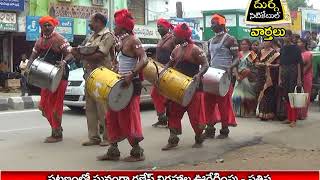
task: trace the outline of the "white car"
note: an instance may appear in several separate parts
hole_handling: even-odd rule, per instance
[[[78,111],[84,109],[85,107],[85,81],[83,78],[84,72],[82,67],[69,71],[68,87],[67,85],[67,87],[64,99],[64,104],[72,110]],[[141,92],[140,101],[142,104],[145,103],[151,103],[152,101],[150,94],[151,94],[151,89],[152,85],[147,81],[146,80],[142,82],[143,88]],[[154,44],[143,44],[148,56],[150,57],[154,56],[156,45]]]
[[[83,78],[84,73],[83,68],[79,68],[69,72],[68,86],[67,87],[64,99],[64,104],[70,108],[72,110],[80,110],[84,108],[85,106],[85,82]]]

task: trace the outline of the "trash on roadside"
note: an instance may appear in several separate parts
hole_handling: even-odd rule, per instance
[[[216,163],[224,163],[224,159],[220,158],[222,159],[218,159],[217,158]]]

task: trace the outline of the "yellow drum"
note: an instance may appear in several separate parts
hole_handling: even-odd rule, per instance
[[[128,88],[122,88],[121,85],[124,81],[125,80],[121,79],[121,76],[110,70],[104,67],[101,67],[96,69],[92,72],[91,73],[86,82],[86,88],[90,96],[94,97],[95,98],[100,101],[106,101],[108,106],[108,108],[112,109],[114,111],[119,111],[125,108],[129,103],[133,94],[133,87],[132,83]]]
[[[149,59],[148,63],[143,70],[143,74],[145,79],[150,82],[150,83],[155,84],[158,79],[158,73],[160,73],[164,68],[164,66],[162,64],[151,59]]]
[[[171,100],[183,106],[187,106],[190,103],[199,83],[194,81],[193,79],[171,68],[169,68],[169,69],[162,73],[160,77],[159,86],[158,88],[160,93],[161,94]]]

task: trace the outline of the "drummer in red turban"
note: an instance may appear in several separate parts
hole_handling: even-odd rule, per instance
[[[160,26],[167,31],[175,29],[174,28],[174,27],[169,21],[162,18],[160,18],[159,20],[158,18],[157,25],[159,30],[159,26]],[[163,34],[161,32],[158,33]]]
[[[61,123],[62,121],[63,105],[63,101],[66,89],[68,82],[68,68],[66,64],[72,57],[71,52],[70,54],[71,46],[64,37],[58,33],[54,31],[55,27],[58,26],[59,22],[58,20],[50,16],[45,16],[40,18],[39,23],[41,27],[41,36],[36,42],[29,60],[27,73],[31,71],[30,67],[33,62],[36,58],[43,58],[44,61],[53,65],[59,65],[59,67],[63,69],[64,73],[62,78],[56,91],[52,92],[46,87],[41,87],[41,99],[39,104],[39,108],[42,112],[42,114],[48,121],[51,127],[52,131],[51,136],[47,137],[44,142],[47,143],[55,143],[63,140]]]
[[[192,31],[190,27],[187,24],[183,23],[182,24],[178,24],[174,29],[174,34],[176,38],[176,43],[179,44],[183,44],[188,43],[192,44],[194,42],[191,39],[192,35]]]
[[[190,122],[195,134],[195,144],[192,146],[195,148],[201,148],[204,140],[202,133],[205,127],[206,122],[205,121],[204,96],[202,91],[198,88],[201,79],[209,67],[205,52],[199,47],[195,45],[191,39],[192,32],[186,23],[177,25],[174,29],[174,34],[176,41],[179,45],[174,49],[171,55],[171,59],[167,65],[164,71],[169,67],[172,67],[176,70],[185,75],[193,78],[194,83],[190,85],[197,89],[194,95],[192,95],[190,103],[184,106],[173,101],[169,100],[168,105],[168,111],[167,113],[169,118],[168,122],[168,126],[170,130],[170,135],[168,140],[168,144],[161,150],[170,150],[178,146],[179,140],[178,135],[182,134],[182,126],[181,121],[186,111],[189,117]]]
[[[224,16],[219,14],[214,14],[211,19],[211,24],[213,29],[216,29],[216,31],[219,31],[224,30],[222,31],[226,32],[226,27],[225,29],[226,24],[226,20]],[[220,28],[221,30],[219,30]]]
[[[122,77],[124,82],[122,88],[127,88],[127,86],[132,84],[134,91],[129,103],[125,108],[119,111],[115,111],[109,108],[106,114],[106,124],[108,136],[111,145],[106,154],[98,157],[98,160],[120,160],[120,152],[118,148],[118,143],[127,138],[132,148],[129,156],[123,160],[128,162],[141,161],[145,160],[143,148],[139,144],[144,138],[142,132],[142,128],[140,110],[140,98],[142,83],[141,73],[147,62],[147,57],[140,40],[133,34],[134,23],[134,19],[131,14],[127,9],[117,11],[114,15],[115,21],[115,33],[119,39],[118,45],[120,50],[117,57],[118,65],[118,72]]]
[[[50,16],[44,16],[39,19],[39,23],[41,27],[41,34],[42,36],[46,36],[46,37],[51,35],[53,32],[55,28],[55,27],[59,25],[59,21],[56,19]]]
[[[116,11],[114,15],[116,29],[115,27],[115,34],[118,35],[125,31],[126,32],[130,34],[133,34],[134,24],[135,26],[135,21],[131,13],[126,9],[121,9],[123,10]]]
[[[168,63],[170,59],[170,56],[172,52],[175,47],[175,40],[174,36],[172,32],[174,28],[174,26],[168,21],[162,18],[158,19],[157,24],[158,31],[161,36],[161,38],[157,45],[156,52],[156,56],[155,60],[164,65]],[[156,87],[157,86],[153,86],[151,93],[152,100],[155,107],[156,113],[157,111],[158,121],[154,124],[151,126],[155,127],[162,126],[166,127],[167,125],[167,121],[168,119],[166,115],[166,99],[164,96],[160,95]]]

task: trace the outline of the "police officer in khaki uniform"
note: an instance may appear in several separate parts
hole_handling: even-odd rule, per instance
[[[105,16],[99,13],[95,13],[91,18],[89,26],[93,32],[85,42],[84,41],[85,46],[97,46],[95,53],[88,55],[81,54],[77,48],[72,48],[72,54],[78,59],[84,60],[83,61],[85,72],[85,79],[87,79],[91,72],[95,69],[102,66],[106,67],[111,69],[111,64],[114,59],[115,41],[115,37],[106,27],[107,20]],[[84,146],[90,146],[95,145],[106,146],[110,145],[107,139],[107,134],[105,130],[105,114],[107,107],[105,103],[97,101],[86,92],[86,111],[88,130],[88,134],[89,140],[81,144]],[[102,142],[99,134],[99,130],[99,129],[103,129],[103,132],[100,133],[103,134]],[[102,126],[104,128],[98,128]]]

